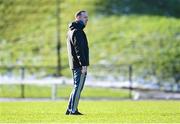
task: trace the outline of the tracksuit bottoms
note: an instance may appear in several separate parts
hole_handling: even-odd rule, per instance
[[[74,113],[76,111],[78,111],[78,105],[80,98],[81,92],[84,86],[84,83],[86,78],[86,74],[82,74],[81,72],[81,68],[77,68],[72,70],[73,76],[73,80],[74,86],[69,99],[68,110],[69,112]]]

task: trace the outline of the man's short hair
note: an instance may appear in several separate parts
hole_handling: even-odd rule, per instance
[[[76,11],[75,18],[79,16],[84,12],[87,12],[85,10],[81,10],[77,12]]]

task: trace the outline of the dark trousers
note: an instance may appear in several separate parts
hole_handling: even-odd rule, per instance
[[[68,110],[69,111],[72,113],[73,113],[78,110],[78,105],[82,89],[83,89],[85,80],[86,78],[86,74],[82,74],[81,72],[81,68],[77,68],[72,70],[73,76],[73,78],[74,86],[69,99]]]

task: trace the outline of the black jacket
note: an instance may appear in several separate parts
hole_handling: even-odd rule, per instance
[[[78,68],[84,66],[88,66],[89,64],[89,53],[88,42],[86,36],[86,35],[83,30],[84,26],[85,27],[83,23],[79,21],[74,21],[76,22],[72,22],[69,26],[69,30],[67,36],[67,43],[68,55],[70,68],[73,69]]]

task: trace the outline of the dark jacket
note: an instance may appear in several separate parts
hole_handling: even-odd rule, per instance
[[[72,22],[69,26],[69,30],[67,36],[67,43],[68,55],[70,68],[73,69],[78,68],[84,66],[88,66],[89,64],[89,53],[88,42],[86,36],[86,35],[83,30],[83,28],[86,26],[82,23],[84,22],[78,21],[74,21],[76,22]]]

